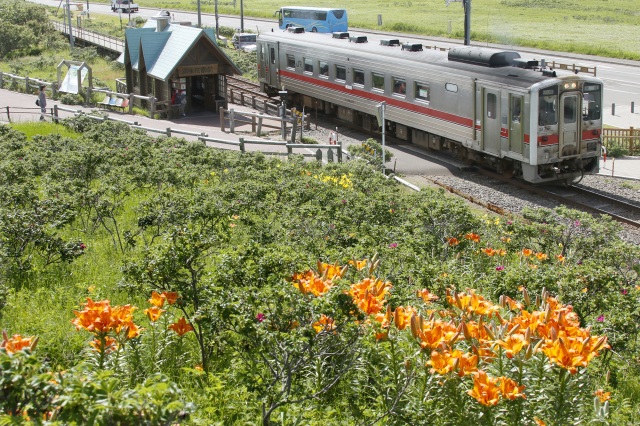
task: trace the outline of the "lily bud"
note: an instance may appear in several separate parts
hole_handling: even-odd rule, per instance
[[[555,327],[552,327],[550,331],[550,334],[551,340],[556,341],[558,338],[557,331]]]
[[[471,340],[472,337],[466,324],[463,320],[461,323],[461,325],[463,334],[466,340]]]
[[[516,324],[515,326],[511,328],[507,334],[509,336],[513,334],[514,333],[519,330],[520,326],[520,324]]]
[[[536,309],[539,309],[540,307],[540,297],[537,295],[536,294],[535,303]]]
[[[491,339],[492,340],[496,340],[495,333],[494,335],[493,331],[489,325],[485,324],[484,327],[485,330]]]
[[[524,337],[525,342],[526,340],[527,345],[530,345],[531,331],[530,327],[527,327]]]
[[[36,336],[32,342],[30,346],[30,350],[33,351],[34,351],[39,341],[39,336]]]
[[[458,339],[461,333],[459,332],[456,333],[456,334],[452,336],[452,337],[448,343],[448,344],[451,348],[453,345]]]
[[[525,352],[524,359],[527,360],[531,358],[533,354],[533,347],[530,345],[528,345],[526,350]]]
[[[419,329],[419,316],[416,315],[412,315],[410,322],[410,326],[412,335],[416,339],[419,335],[418,331]]]
[[[346,265],[341,269],[340,274],[340,275],[338,276],[343,277],[346,272],[348,268],[348,264]]]
[[[501,295],[499,298],[499,305],[503,308],[505,307],[505,303],[506,304],[504,295]]]
[[[535,346],[533,349],[533,353],[536,353],[540,351],[540,348],[544,342],[544,340],[540,340]]]
[[[525,287],[523,290],[523,294],[525,305],[526,306],[528,307],[530,304],[530,299],[528,291],[527,291]]]

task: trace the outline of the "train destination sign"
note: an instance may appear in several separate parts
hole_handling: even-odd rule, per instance
[[[178,74],[178,77],[183,77],[203,75],[209,75],[218,73],[218,64],[207,64],[205,65],[187,65],[179,66],[177,70]]]

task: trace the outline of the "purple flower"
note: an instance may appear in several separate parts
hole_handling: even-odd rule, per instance
[[[346,199],[342,199],[342,204],[346,204],[347,202],[347,200]]]
[[[514,222],[511,221],[507,221],[507,224],[510,225]]]
[[[581,226],[581,222],[578,220],[577,219],[574,223],[574,224],[576,227],[580,227]]]
[[[390,245],[389,243],[389,248],[397,248],[397,245],[399,244],[395,243],[391,243]]]
[[[256,316],[256,320],[259,322],[263,322],[265,318],[265,315],[262,313],[258,313]]]
[[[600,322],[604,322],[605,318],[604,319],[604,315],[599,315],[601,316],[597,317],[597,321]]]
[[[495,267],[496,271],[501,271],[505,269],[505,266],[501,265],[497,266],[496,269]]]
[[[627,289],[621,289],[620,291],[622,295],[624,295],[628,294],[628,293]]]

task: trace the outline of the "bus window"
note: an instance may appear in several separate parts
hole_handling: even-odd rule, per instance
[[[303,27],[306,32],[322,32],[326,33],[337,32],[344,32],[348,31],[348,26],[347,13],[345,9],[320,8],[314,7],[283,7],[275,13],[278,17],[279,28],[284,30],[290,27]]]
[[[360,86],[364,86],[365,76],[364,71],[359,69],[354,69],[354,79],[353,84]]]
[[[313,60],[309,58],[305,58],[304,61],[304,72],[307,73],[313,73]]]
[[[347,81],[346,80],[346,67],[341,65],[336,65],[335,68],[335,73],[336,71],[335,78],[337,80]]]
[[[415,86],[415,98],[418,100],[430,102],[430,89],[429,84],[421,83],[416,81]]]
[[[374,72],[374,73],[371,74],[372,78],[372,88],[377,90],[384,91],[384,75],[380,74]]]

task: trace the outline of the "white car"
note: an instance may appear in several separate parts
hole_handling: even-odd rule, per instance
[[[257,34],[245,33],[237,33],[233,35],[232,44],[235,49],[242,50],[246,52],[254,52],[256,49],[257,38]]]

